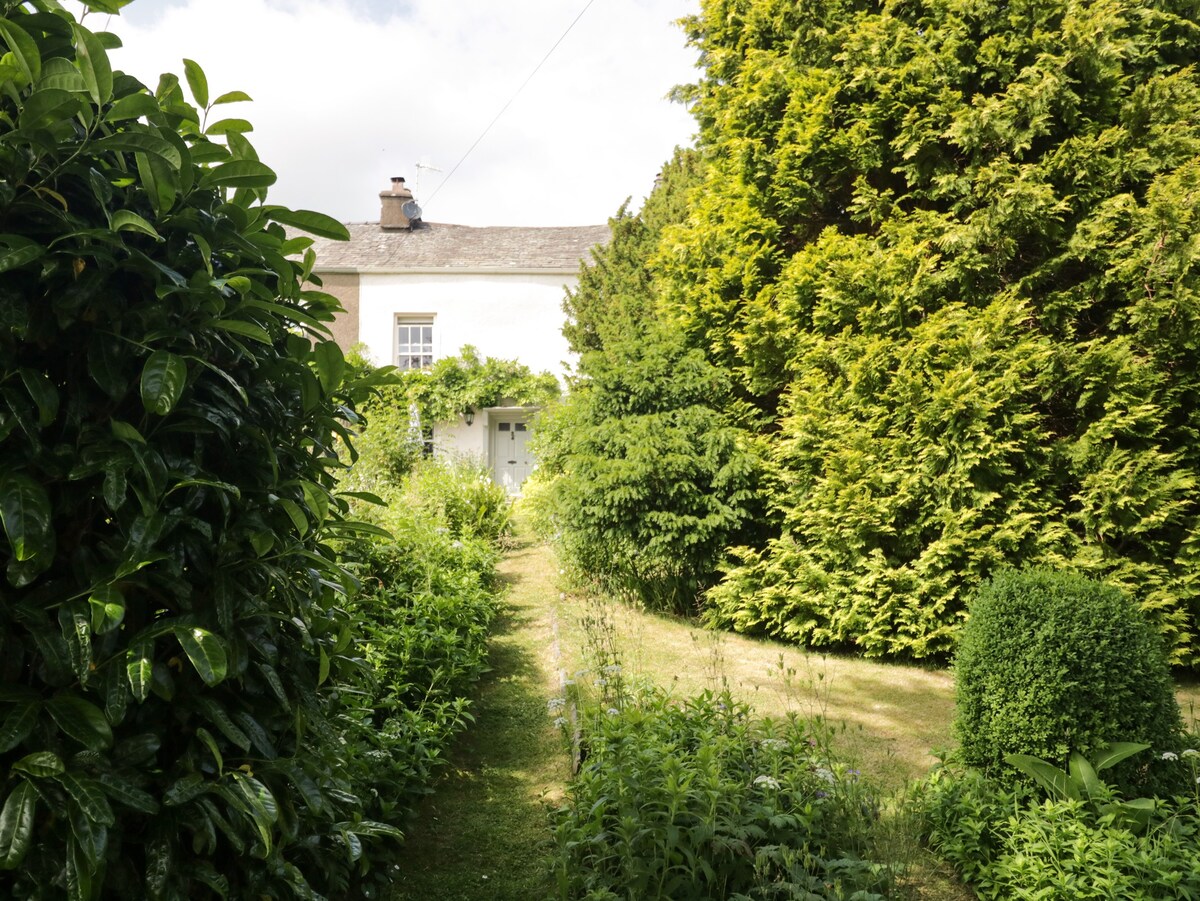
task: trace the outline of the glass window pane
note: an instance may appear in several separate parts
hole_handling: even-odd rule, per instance
[[[506,422],[502,422],[498,424],[498,430],[504,432],[509,431],[510,423]]]
[[[403,321],[396,319],[396,366],[403,370],[430,368],[434,363],[433,344],[433,323],[429,321]]]
[[[525,423],[517,423],[515,426],[515,430],[519,432],[523,432],[527,430]]]

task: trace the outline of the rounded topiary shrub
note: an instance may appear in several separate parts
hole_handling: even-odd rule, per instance
[[[1073,751],[1090,758],[1107,743],[1118,741],[1149,742],[1151,749],[1105,772],[1106,779],[1126,791],[1166,791],[1171,785],[1170,775],[1160,764],[1163,751],[1176,751],[1183,728],[1162,640],[1133,602],[1120,590],[1071,573],[1042,569],[1002,572],[977,592],[956,655],[957,706],[955,729],[964,762],[997,775],[1003,773],[1006,754],[1030,754],[1064,767]]]

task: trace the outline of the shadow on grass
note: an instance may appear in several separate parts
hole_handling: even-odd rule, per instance
[[[547,815],[542,796],[548,788],[562,783],[566,758],[546,711],[545,678],[530,637],[537,634],[535,608],[505,602],[494,625],[489,651],[490,670],[480,681],[471,710],[476,720],[451,748],[447,770],[407,831],[406,849],[393,901],[525,901],[548,896],[543,863],[549,834]],[[499,578],[512,596],[522,579],[520,560]],[[513,556],[529,552],[521,547]]]

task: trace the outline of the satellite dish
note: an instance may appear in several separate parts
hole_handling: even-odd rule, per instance
[[[422,212],[421,208],[414,200],[409,200],[402,205],[401,210],[404,216],[410,220],[417,220],[421,218]]]

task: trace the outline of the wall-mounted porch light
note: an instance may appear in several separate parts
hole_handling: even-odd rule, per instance
[[[473,424],[474,416],[474,409],[469,409],[463,412],[465,422],[468,427]]]

